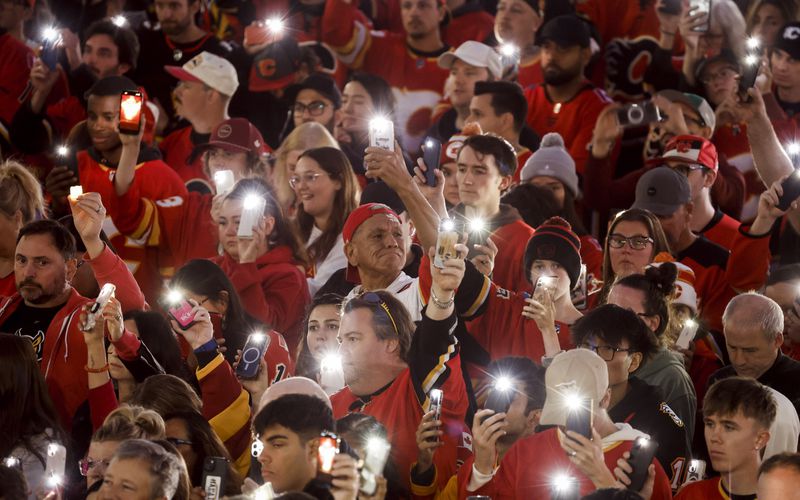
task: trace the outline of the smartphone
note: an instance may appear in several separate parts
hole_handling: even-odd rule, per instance
[[[436,179],[435,172],[439,167],[441,156],[441,150],[442,146],[439,140],[428,136],[424,141],[422,146],[423,152],[423,160],[427,168],[425,173],[426,181],[426,185],[433,187],[436,185]]]
[[[140,130],[143,99],[142,93],[137,91],[123,91],[120,98],[119,119],[119,129],[120,133],[134,135],[138,134]]]
[[[691,482],[700,481],[704,479],[705,475],[706,466],[706,462],[702,460],[693,459],[689,461],[689,467],[688,467],[684,484]]]
[[[702,13],[706,13],[706,19],[704,24],[694,28],[693,31],[698,32],[708,32],[710,28],[711,6],[711,0],[689,0],[689,10],[695,9],[693,14]]]
[[[433,421],[441,420],[442,405],[443,399],[443,391],[440,389],[432,389],[429,394],[430,402],[429,409],[434,412]],[[438,442],[438,437],[428,439],[433,442]]]
[[[42,61],[51,71],[55,70],[58,63],[58,57],[59,55],[58,50],[60,46],[60,36],[53,39],[46,39],[42,45],[39,56]]]
[[[581,310],[585,310],[587,306],[588,291],[587,290],[587,269],[585,264],[582,264],[578,282],[575,287],[571,292],[571,300],[576,309]]]
[[[791,203],[800,197],[800,169],[798,169],[783,181],[781,185],[783,190],[783,195],[779,198],[777,206],[778,209],[784,211],[788,210],[791,205]]]
[[[593,400],[588,398],[581,398],[580,403],[574,408],[570,408],[567,416],[566,429],[582,435],[588,439],[592,440],[592,426]]]
[[[335,456],[340,452],[340,439],[334,432],[323,431],[319,437],[318,454],[318,478],[329,483],[332,479],[331,473]]]
[[[698,323],[695,320],[689,319],[684,322],[683,327],[675,343],[676,346],[684,349],[688,349],[691,341],[695,338],[696,333],[699,327]]]
[[[656,105],[651,101],[644,101],[646,102],[628,104],[620,108],[616,112],[619,125],[623,127],[631,127],[642,126],[661,121],[661,116],[660,111]]]
[[[251,379],[256,377],[258,373],[260,362],[270,344],[270,340],[269,336],[263,333],[251,333],[248,337],[243,349],[239,362],[236,369],[236,374],[239,378],[246,379]]]
[[[195,324],[193,309],[193,306],[185,299],[182,298],[168,307],[168,313],[179,325],[184,330],[186,330]]]
[[[234,175],[232,170],[226,170],[220,170],[214,173],[214,181],[216,194],[222,194],[227,192],[231,190],[235,184],[235,180]]]
[[[747,90],[754,87],[760,68],[761,59],[758,54],[748,54],[744,59],[742,63],[742,73],[738,82],[738,92],[740,99],[744,100],[749,102],[750,97]]]
[[[436,253],[434,257],[434,266],[438,268],[444,268],[444,262],[449,259],[457,257],[457,253],[455,247],[459,239],[459,234],[456,228],[456,223],[451,219],[440,220],[436,246]]]
[[[101,289],[95,302],[90,308],[86,318],[86,321],[83,326],[83,331],[90,331],[95,327],[97,319],[102,313],[103,309],[110,299],[114,294],[116,288],[114,284],[106,283]]]
[[[385,439],[379,438],[371,438],[367,443],[365,455],[360,474],[360,491],[366,495],[371,496],[375,494],[378,486],[377,479],[382,474],[390,453],[391,446]]]
[[[472,219],[465,226],[468,232],[468,252],[467,259],[472,259],[472,258],[483,254],[479,251],[474,247],[477,245],[486,246],[486,241],[490,233],[486,223],[481,219]]]
[[[341,358],[337,353],[330,353],[322,357],[320,364],[320,371],[319,384],[328,395],[333,394],[345,387],[345,382]]]
[[[47,449],[47,456],[45,470],[46,485],[50,488],[55,488],[64,483],[65,477],[64,477],[66,465],[67,451],[65,447],[58,443],[49,443]]]
[[[681,0],[662,0],[662,4],[658,10],[664,13],[674,15],[679,15],[681,11]]]
[[[537,280],[533,294],[533,299],[539,302],[553,301],[558,281],[558,278],[550,276],[540,276]]]
[[[394,150],[394,127],[392,121],[384,118],[373,118],[369,123],[369,139],[371,147],[378,147],[392,151]]]
[[[500,413],[506,413],[508,410],[513,400],[515,392],[511,387],[504,389],[497,388],[497,386],[492,386],[486,401],[484,405],[484,409],[492,410],[495,414]],[[488,415],[484,420],[492,416],[493,415]]]
[[[218,457],[210,456],[205,458],[203,466],[203,475],[202,482],[206,500],[218,500],[223,497],[225,489],[225,480],[228,464],[228,460],[223,457]]]
[[[266,204],[266,200],[261,196],[252,194],[245,197],[243,204],[243,208],[239,223],[237,234],[238,238],[253,238],[253,229],[259,222],[264,215],[264,211]]]
[[[637,492],[641,490],[648,476],[648,469],[653,459],[658,448],[658,442],[652,439],[641,437],[636,439],[630,451],[630,456],[628,462],[632,469],[632,473],[628,475],[631,482],[627,489]]]

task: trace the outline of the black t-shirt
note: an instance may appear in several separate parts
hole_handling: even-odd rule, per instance
[[[37,356],[37,360],[41,362],[42,357],[46,331],[56,314],[63,308],[64,304],[48,308],[38,308],[29,306],[22,302],[17,308],[0,327],[0,331],[27,338],[31,341]]]

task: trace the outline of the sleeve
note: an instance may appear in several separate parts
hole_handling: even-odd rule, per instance
[[[144,296],[137,282],[122,259],[117,255],[106,245],[102,253],[97,258],[88,260],[91,266],[99,286],[101,287],[107,283],[113,283],[116,287],[115,296],[120,302],[123,313],[133,310],[145,309],[145,301]]]
[[[461,377],[458,359],[458,343],[453,333],[457,324],[457,319],[455,313],[445,320],[433,320],[427,317],[423,308],[423,318],[414,334],[409,352],[409,366],[414,387],[418,400],[423,407],[427,409],[427,395],[431,389],[442,386],[450,376]]]
[[[611,101],[601,89],[593,89],[592,94],[597,101],[593,102],[580,111],[581,117],[575,116],[575,119],[582,124],[569,147],[570,156],[573,158],[578,169],[578,173],[582,173],[580,169],[586,164],[590,155],[588,147],[591,143],[595,124],[599,115],[605,107],[609,105]]]
[[[769,245],[771,232],[764,235],[751,235],[746,232],[746,227],[740,226],[737,234],[734,239],[725,273],[726,280],[731,287],[739,293],[751,290],[758,290],[765,284],[768,273],[771,256]]]
[[[740,219],[746,195],[746,188],[744,176],[740,170],[726,161],[719,161],[719,167],[718,174],[714,183],[711,189],[711,197],[723,212],[738,220]]]
[[[242,477],[246,477],[250,464],[249,446],[251,437],[249,428],[251,416],[248,393],[242,387],[229,363],[227,363],[222,355],[216,352],[195,352],[199,363],[196,375],[200,386],[203,405],[203,415],[225,445],[234,461],[233,466]]]
[[[328,0],[325,5],[322,21],[323,30],[322,41],[332,47],[341,61],[352,68],[356,69],[362,66],[364,58],[372,43],[372,34],[367,24],[359,20],[357,5],[343,0]]]
[[[114,389],[113,382],[109,379],[105,384],[99,387],[89,389],[88,399],[93,431],[101,427],[107,416],[118,407],[118,403]]]
[[[52,139],[52,129],[46,122],[45,115],[41,114],[35,114],[31,108],[30,101],[27,101],[19,107],[11,120],[9,130],[9,139],[12,144],[22,152],[26,154],[35,154],[43,152],[49,149]]]
[[[672,51],[657,47],[652,53],[652,59],[645,72],[644,81],[653,86],[656,90],[671,89],[676,89],[680,87],[683,80],[681,72],[674,68],[672,57]]]
[[[478,472],[474,466],[474,457],[467,460],[459,469],[457,477],[459,493],[459,498],[465,498],[469,496],[486,496],[490,498],[500,498],[498,495],[499,489],[497,486],[498,480],[496,472],[493,476],[489,477]],[[503,458],[502,467],[509,467],[516,447],[512,447],[509,451]]]
[[[121,361],[130,372],[138,384],[140,383],[152,375],[165,374],[165,371],[155,358],[144,342],[140,341],[132,334],[126,331],[123,335],[121,342],[114,343],[115,347],[120,346],[118,353]],[[138,342],[138,347],[132,356],[130,352],[130,347],[124,348],[122,346],[127,343],[134,341]],[[122,349],[125,349],[124,355]]]
[[[490,289],[493,283],[475,267],[468,259],[465,263],[465,274],[455,296],[455,308],[461,318],[468,320],[483,313],[490,297]],[[427,304],[429,298],[432,279],[430,268],[430,258],[425,254],[421,259],[419,271],[419,285],[423,302]]]

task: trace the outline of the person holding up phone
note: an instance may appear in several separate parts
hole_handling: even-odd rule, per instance
[[[460,495],[487,495],[494,499],[517,498],[550,498],[550,486],[557,477],[568,477],[577,483],[581,496],[600,488],[618,486],[616,478],[611,471],[623,454],[632,448],[634,440],[647,435],[624,423],[613,423],[607,412],[610,396],[607,364],[595,353],[586,349],[576,349],[557,355],[545,372],[546,396],[539,423],[554,426],[519,442],[509,450],[498,465],[495,460],[496,449],[490,446],[476,446],[474,459],[468,460],[459,471]],[[671,499],[670,486],[663,468],[654,459],[655,481],[652,499]],[[572,397],[585,401],[578,410],[580,418],[570,418]],[[499,414],[481,424],[488,430],[498,431]],[[580,423],[592,436],[588,439],[572,428],[570,422]],[[495,435],[492,440],[496,441],[500,437]]]

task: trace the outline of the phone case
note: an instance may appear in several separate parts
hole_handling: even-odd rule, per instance
[[[392,151],[394,150],[394,128],[393,123],[389,120],[381,119],[370,120],[369,127],[369,138],[371,147],[378,147]]]
[[[656,105],[651,101],[640,103],[628,104],[617,110],[617,119],[621,127],[631,127],[644,126],[661,120],[660,112]]]
[[[361,470],[361,480],[360,491],[368,495],[374,495],[377,489],[377,477],[382,474],[389,456],[391,445],[383,439],[377,439],[373,442],[369,442],[367,446],[364,461],[364,465]]]
[[[335,456],[339,453],[340,440],[336,434],[327,431],[323,431],[319,438],[318,455],[318,477],[320,480],[330,482],[332,479],[331,473]]]
[[[244,379],[250,379],[257,377],[260,362],[269,345],[270,337],[265,334],[251,334],[248,337],[238,364],[236,371],[237,376]]]
[[[425,175],[427,185],[433,187],[436,183],[435,171],[439,168],[441,156],[441,150],[442,146],[440,140],[429,137],[423,142],[423,160],[427,168]]]
[[[221,170],[214,173],[214,181],[216,193],[219,194],[225,193],[231,190],[235,183],[234,173],[230,170]]]
[[[55,70],[58,63],[58,49],[59,47],[58,40],[48,40],[43,43],[40,53],[40,58],[45,65],[51,70]]]
[[[568,412],[566,424],[566,429],[580,434],[588,439],[592,439],[592,430],[591,426],[592,416],[592,400],[588,399],[582,399],[578,408],[572,409]]]
[[[684,325],[678,338],[675,343],[675,345],[683,349],[688,349],[690,343],[694,338],[699,327],[698,323],[694,321],[686,321]]]
[[[91,307],[86,319],[86,321],[83,327],[85,331],[89,331],[95,327],[97,319],[102,313],[102,310],[114,294],[116,288],[114,284],[106,283],[101,289],[95,302]]]
[[[169,314],[173,317],[182,329],[186,330],[195,324],[194,315],[192,312],[193,307],[187,300],[182,300],[177,306],[168,308]]]
[[[258,198],[256,202],[251,206],[245,206],[242,212],[237,233],[237,236],[241,238],[253,238],[253,227],[257,225],[259,221],[263,216],[266,203],[265,198]]]
[[[216,457],[210,456],[205,459],[203,467],[203,477],[202,482],[206,500],[218,500],[223,497],[225,489],[225,479],[227,471],[228,461],[222,457]]]
[[[749,100],[748,89],[754,87],[759,72],[761,59],[757,54],[751,54],[746,57],[742,64],[742,73],[739,80],[738,87],[738,91],[741,98]]]
[[[65,447],[58,443],[48,443],[45,473],[46,483],[48,487],[54,488],[63,483],[66,466],[67,451]]]
[[[120,98],[119,121],[119,129],[120,133],[134,135],[139,133],[140,128],[143,103],[143,97],[140,91],[123,91]]]
[[[779,199],[777,206],[777,208],[783,211],[788,210],[792,202],[800,197],[800,170],[794,170],[796,171],[782,182],[783,195]]]
[[[538,301],[548,300],[552,301],[554,298],[555,290],[557,282],[557,278],[546,276],[540,276],[537,280],[533,294],[533,298]]]
[[[429,394],[430,402],[429,410],[434,411],[434,420],[440,420],[441,418],[443,395],[443,391],[439,389],[432,389]],[[438,441],[438,437],[429,439],[431,441]]]
[[[697,8],[696,13],[700,13],[703,12],[707,14],[706,18],[706,22],[702,25],[693,29],[694,32],[708,32],[710,28],[711,6],[711,0],[689,0],[689,8]]]
[[[503,413],[507,412],[513,400],[514,392],[512,389],[505,390],[501,390],[494,388],[492,388],[484,405],[484,409],[488,409],[493,411],[496,413]],[[487,418],[491,417],[490,414]]]
[[[440,222],[436,246],[436,253],[434,257],[434,266],[438,268],[444,268],[444,262],[449,259],[457,257],[455,246],[458,243],[459,235],[455,228],[455,222],[449,219],[445,219]]]
[[[633,491],[640,491],[644,485],[648,475],[648,468],[653,459],[658,448],[658,443],[651,439],[638,438],[634,443],[630,451],[630,457],[628,461],[633,470],[629,477],[631,482],[627,489]]]

